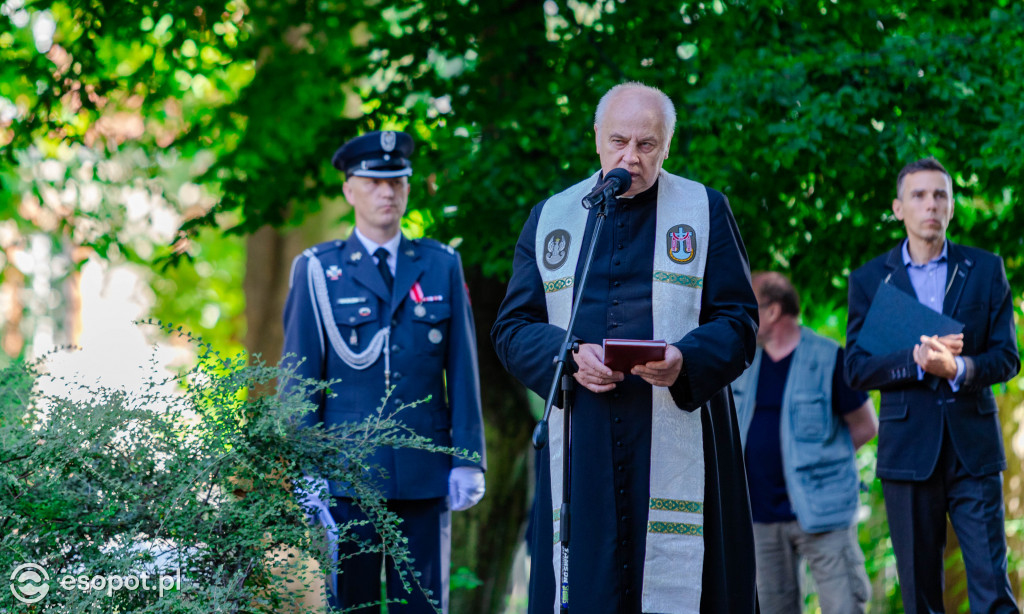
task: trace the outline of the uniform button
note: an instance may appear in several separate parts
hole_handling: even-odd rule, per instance
[[[624,570],[628,570],[629,568],[628,562],[627,564],[623,564],[623,568]],[[627,591],[628,593],[628,588]]]
[[[404,401],[400,398],[396,398],[395,397],[394,402],[397,406],[400,406],[404,404]]]
[[[625,490],[623,489],[619,489],[619,493],[620,495],[624,495],[625,494]],[[626,542],[624,539],[622,543],[624,546]]]
[[[624,515],[620,517],[620,521],[625,522],[627,520],[627,516]]]
[[[617,423],[621,423],[622,420],[621,417],[617,417],[613,420]]]
[[[620,287],[622,282],[616,281],[612,283],[614,287]]]
[[[613,396],[614,399],[617,399],[621,398],[621,393],[617,392],[614,392],[612,396]]]
[[[617,466],[617,470],[620,472],[623,472],[624,470],[624,466],[620,464],[620,465]]]
[[[395,327],[398,325],[398,321],[397,318],[393,318],[391,322],[391,324],[394,328]]]
[[[619,327],[619,323],[612,323],[611,326],[611,328],[615,328]]]
[[[618,300],[613,300],[612,303],[614,306],[618,306],[620,303],[620,301]]]
[[[617,249],[621,250],[624,249],[624,245],[621,243],[620,242],[617,246]]]
[[[620,222],[616,225],[620,228],[624,228],[624,223],[622,222]]]
[[[396,381],[401,380],[403,376],[400,372],[396,372],[392,374],[392,379]]]
[[[620,261],[617,257],[613,262],[613,264],[617,266],[620,265]]]
[[[630,595],[632,592],[633,591],[629,588],[625,589],[625,595]]]
[[[391,353],[396,353],[400,351],[400,346],[396,344],[393,344],[390,349]]]
[[[622,447],[622,441],[617,441],[616,444],[617,447]]]

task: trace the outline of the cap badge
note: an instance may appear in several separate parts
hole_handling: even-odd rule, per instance
[[[696,234],[693,228],[684,224],[678,224],[668,231],[667,242],[668,254],[671,260],[677,263],[684,264],[691,262],[694,258],[696,254],[696,245],[697,239]]]
[[[396,133],[392,131],[385,131],[381,133],[381,148],[386,152],[390,152],[394,150],[397,140]]]
[[[547,235],[544,241],[544,254],[543,263],[546,268],[553,271],[558,269],[566,262],[568,254],[568,250],[571,240],[569,233],[563,229],[556,229]]]

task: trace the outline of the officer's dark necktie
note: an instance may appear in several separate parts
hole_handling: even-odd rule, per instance
[[[377,267],[389,291],[393,289],[393,285],[394,279],[388,265],[387,260],[389,253],[385,248],[379,247],[374,253],[374,255],[377,259]]]

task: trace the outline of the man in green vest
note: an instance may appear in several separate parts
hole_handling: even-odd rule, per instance
[[[859,479],[854,451],[876,435],[878,422],[868,394],[851,389],[843,376],[843,347],[801,325],[799,296],[789,279],[777,272],[758,272],[752,277],[759,310],[758,349],[751,367],[732,385],[747,468],[755,541],[758,595],[762,614],[792,614],[803,610],[798,575],[800,560],[805,559],[815,582],[822,614],[863,614],[871,593],[863,556],[855,534]]]

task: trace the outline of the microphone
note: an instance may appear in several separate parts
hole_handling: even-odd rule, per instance
[[[582,204],[584,208],[589,209],[597,205],[605,203],[610,199],[620,195],[629,190],[632,180],[630,173],[626,170],[621,168],[615,168],[607,173],[594,189],[587,196],[582,199]]]

